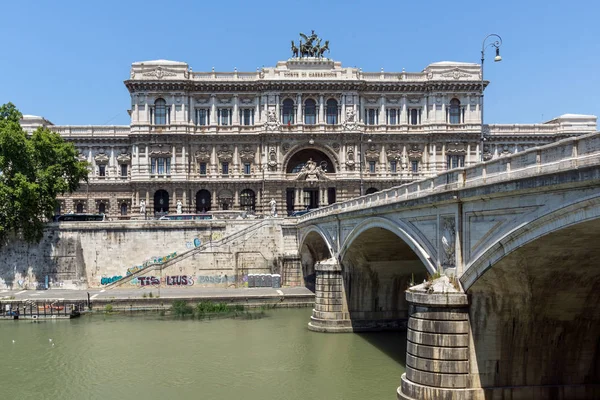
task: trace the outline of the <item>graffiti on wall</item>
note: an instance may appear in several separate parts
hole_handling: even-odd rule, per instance
[[[126,272],[126,277],[149,266],[154,265],[162,264],[178,256],[176,251],[165,256],[160,257],[158,256],[154,256],[146,260],[140,265],[128,268]]]
[[[193,248],[198,247],[201,245],[201,241],[199,238],[195,238],[193,239],[195,240],[186,242],[186,248],[190,249]]]
[[[192,276],[182,275],[176,275],[174,276],[166,276],[163,282],[168,286],[190,286],[194,285],[194,280]],[[146,276],[144,277],[138,277],[136,282],[143,286],[156,286],[161,284],[161,279],[157,277],[153,276]],[[132,283],[134,283],[132,279]]]
[[[222,276],[198,276],[197,282],[200,284],[207,284],[209,283],[213,284],[230,283],[235,283],[236,279],[235,276],[229,276],[226,275]]]
[[[190,286],[194,285],[194,281],[192,276],[180,275],[178,276],[167,276],[165,279],[166,285],[171,286]]]
[[[138,277],[138,280],[141,286],[147,286],[156,285],[160,285],[160,281],[157,277],[151,276],[148,276],[144,277]]]
[[[123,277],[119,275],[119,276],[106,277],[102,277],[101,280],[101,285],[107,285],[119,280]]]

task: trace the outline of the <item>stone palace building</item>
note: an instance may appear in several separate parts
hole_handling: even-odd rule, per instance
[[[184,62],[161,60],[133,63],[125,84],[131,95],[130,126],[58,126],[41,117],[25,115],[21,123],[28,132],[45,125],[74,143],[79,151],[79,157],[90,164],[90,180],[75,193],[60,199],[59,212],[102,213],[113,219],[139,217],[141,200],[145,201],[149,215],[174,211],[179,200],[183,213],[198,213],[219,210],[245,210],[260,214],[269,212],[269,204],[274,198],[279,215],[322,206],[427,177],[446,170],[500,157],[571,136],[596,131],[596,116],[567,114],[540,124],[496,124],[481,126],[481,69],[479,64],[448,62],[431,63],[421,72],[366,72],[323,57],[319,54],[296,54],[291,58],[255,72],[195,72]]]

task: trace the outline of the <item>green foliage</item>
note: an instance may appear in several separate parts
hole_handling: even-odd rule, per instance
[[[153,294],[151,291],[148,295],[149,298],[153,298]]]
[[[82,180],[87,181],[87,163],[77,160],[77,152],[73,144],[65,142],[62,137],[46,128],[39,128],[29,137],[21,127],[19,121],[22,115],[11,102],[0,106],[0,245],[11,233],[21,235],[27,242],[37,242],[41,239],[45,221],[52,219],[56,204],[56,197],[61,194],[75,191]]]
[[[105,312],[107,313],[111,313],[113,310],[113,306],[111,304],[107,304],[105,307]]]
[[[441,272],[438,270],[432,275],[427,274],[427,281],[431,282],[441,277]]]
[[[178,300],[174,301],[171,307],[171,311],[174,315],[181,316],[193,315],[194,311],[193,307],[187,304],[187,302],[183,300]]]
[[[208,301],[203,301],[198,303],[196,307],[196,313],[199,315],[207,314],[230,313],[238,311],[243,311],[244,307],[241,305],[233,305],[231,306],[225,303],[215,303]]]

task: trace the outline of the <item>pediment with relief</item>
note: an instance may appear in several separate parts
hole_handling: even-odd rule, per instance
[[[418,160],[422,158],[423,152],[423,151],[419,145],[415,144],[413,144],[408,151],[408,158],[412,160]]]
[[[209,149],[205,146],[201,146],[200,149],[195,152],[195,157],[198,162],[208,162],[210,159],[210,153]]]
[[[94,158],[97,164],[107,164],[109,160],[109,156],[104,153],[105,152],[99,152]]]
[[[225,144],[221,146],[220,150],[217,151],[217,156],[219,160],[224,161],[231,161],[233,157],[233,151],[234,150],[230,149],[228,145]]]
[[[252,162],[254,159],[255,154],[253,150],[250,145],[246,145],[239,151],[240,157],[240,159],[244,162]]]
[[[396,144],[392,144],[387,148],[386,152],[388,159],[393,160],[400,160],[401,158],[402,152],[398,147]]]
[[[377,161],[379,158],[379,152],[377,148],[374,144],[371,144],[367,150],[365,152],[365,156],[366,160],[371,161]]]
[[[466,154],[466,145],[462,143],[451,143],[453,144],[448,144],[446,148],[446,153],[451,155],[455,154],[460,155]]]
[[[118,156],[117,155],[117,160],[120,164],[124,164],[132,162],[131,161],[131,156],[129,153],[123,152]]]

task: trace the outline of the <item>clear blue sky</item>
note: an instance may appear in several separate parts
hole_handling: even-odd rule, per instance
[[[276,61],[289,58],[290,39],[298,40],[298,32],[310,33],[311,29],[331,43],[330,57],[348,66],[362,67],[364,71],[421,71],[429,62],[446,61],[479,62],[482,39],[489,33],[499,33],[504,40],[501,63],[493,63],[493,48],[486,53],[485,79],[492,81],[486,92],[486,123],[525,123],[540,122],[565,113],[600,114],[600,1],[544,1],[512,0],[491,2],[431,1],[269,1],[186,1],[37,1],[4,1],[1,7],[0,37],[4,39],[0,56],[0,103],[13,102],[25,114],[42,115],[56,124],[128,124],[129,95],[124,85],[132,62],[156,59],[184,60],[196,71],[208,71],[214,66],[217,71],[255,71],[257,67],[275,65]]]

